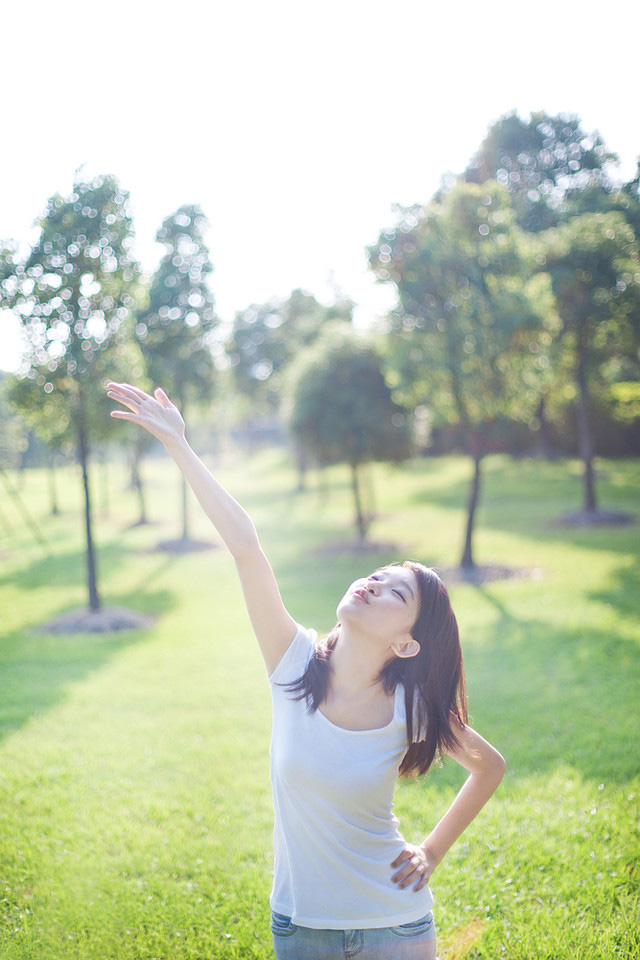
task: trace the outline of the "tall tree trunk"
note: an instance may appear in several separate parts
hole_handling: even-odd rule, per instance
[[[102,516],[109,516],[110,510],[109,487],[109,481],[108,458],[105,449],[102,448],[100,457],[101,503],[101,512]]]
[[[548,460],[553,460],[555,457],[551,432],[551,427],[548,419],[546,415],[546,406],[544,397],[541,397],[539,403],[536,414],[539,426],[537,437],[537,450],[538,454]]]
[[[482,455],[475,452],[473,456],[474,462],[474,472],[468,504],[465,544],[461,562],[461,567],[469,569],[475,566],[472,549],[472,539],[476,509],[479,497],[480,485],[480,466]]]
[[[365,482],[367,498],[367,512],[368,524],[373,519],[377,517],[376,492],[373,477],[372,463],[368,463],[365,468]]]
[[[186,479],[182,475],[181,494],[182,532],[182,540],[190,540],[189,527],[188,504],[188,492]],[[187,419],[185,410],[186,406],[186,402],[185,397],[179,394],[178,399],[179,408],[185,421]]]
[[[298,475],[298,481],[297,492],[304,492],[306,489],[306,481],[308,465],[308,459],[306,454],[300,446],[295,446],[295,453]]]
[[[579,446],[579,453],[584,465],[583,481],[584,485],[584,510],[590,512],[596,511],[595,483],[593,463],[593,444],[589,416],[589,405],[585,351],[579,345],[576,377],[578,388],[578,404],[577,411]]]
[[[136,441],[132,449],[131,470],[131,485],[135,490],[138,498],[139,514],[138,525],[143,525],[147,523],[146,504],[145,492],[140,470],[140,466],[143,450],[143,444]]]
[[[360,543],[365,540],[367,529],[366,520],[362,508],[358,464],[351,464],[352,487],[354,498],[354,502],[356,514],[356,521]]]
[[[55,452],[51,450],[48,462],[48,484],[50,504],[50,509],[51,515],[56,516],[60,513],[58,502],[57,491],[55,461]]]
[[[328,471],[327,466],[316,464],[317,478],[317,491],[319,504],[324,504],[328,502],[330,495],[330,487],[328,479]]]
[[[181,500],[182,522],[182,540],[190,540],[188,518],[188,508],[187,483],[186,479],[182,476],[181,491]]]
[[[87,579],[89,598],[89,606],[91,611],[99,611],[101,604],[97,584],[97,570],[92,531],[92,521],[91,502],[88,469],[88,441],[83,410],[79,414],[78,429],[78,457],[81,465],[84,493],[86,542]]]

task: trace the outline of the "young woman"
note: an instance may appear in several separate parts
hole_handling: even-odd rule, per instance
[[[113,411],[111,416],[138,424],[162,442],[183,473],[235,560],[250,618],[265,661],[273,698],[271,769],[275,815],[275,871],[271,897],[273,941],[277,960],[315,960],[357,957],[361,960],[433,960],[437,954],[429,879],[444,855],[489,799],[503,776],[505,765],[499,753],[467,725],[463,667],[457,626],[446,589],[433,571],[415,562],[387,566],[353,582],[337,606],[339,622],[326,640],[318,642],[315,633],[297,624],[285,608],[272,570],[248,514],[214,478],[187,443],[182,415],[160,388],[151,396],[132,385],[109,383],[107,395],[127,408]],[[437,754],[449,755],[470,774],[445,816],[419,845],[405,842],[392,811],[394,786],[398,775],[424,774]]]

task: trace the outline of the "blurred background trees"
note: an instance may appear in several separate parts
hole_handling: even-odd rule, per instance
[[[544,285],[532,275],[533,249],[517,222],[508,191],[493,180],[480,185],[461,182],[427,207],[401,210],[398,225],[382,234],[377,245],[370,250],[370,263],[380,280],[394,282],[398,293],[398,308],[390,319],[389,358],[400,374],[403,393],[414,403],[429,407],[433,424],[457,428],[461,445],[474,464],[461,566],[473,567],[472,537],[480,486],[481,462],[485,455],[500,446],[500,431],[509,421],[532,422],[539,401],[541,381],[548,363],[546,353],[529,349],[539,330],[545,330],[544,307],[549,304]]]
[[[640,286],[634,277],[640,267],[640,248],[631,226],[619,212],[587,213],[574,217],[541,236],[544,246],[544,269],[550,277],[562,326],[560,333],[564,350],[569,354],[576,392],[579,452],[584,464],[584,511],[596,511],[595,481],[593,465],[594,447],[591,419],[591,397],[593,392],[610,390],[616,380],[634,374],[638,379],[638,345],[640,341]]]
[[[426,404],[433,426],[449,428],[449,449],[461,447],[474,456],[474,469],[462,566],[473,566],[472,533],[482,455],[501,444],[512,453],[522,435],[512,428],[518,422],[531,426],[546,441],[538,447],[579,454],[584,462],[584,504],[578,520],[605,521],[611,515],[597,509],[592,455],[606,436],[609,453],[639,453],[636,411],[640,408],[640,264],[638,248],[638,178],[627,184],[615,183],[614,158],[597,134],[584,133],[577,118],[542,113],[533,113],[527,122],[513,113],[494,123],[463,176],[447,182],[427,206],[399,209],[397,224],[381,233],[378,244],[369,250],[371,266],[379,280],[396,286],[398,306],[390,318],[390,350],[401,387],[415,404]],[[535,448],[530,434],[524,448]]]
[[[474,567],[473,530],[480,493],[482,460],[490,452],[583,457],[585,514],[606,519],[598,507],[592,457],[640,454],[640,172],[626,184],[616,177],[615,158],[597,133],[586,132],[577,117],[538,112],[525,119],[512,112],[493,124],[463,173],[446,179],[428,204],[397,208],[395,223],[382,228],[377,242],[368,251],[370,268],[379,282],[394,286],[398,302],[381,326],[354,324],[354,304],[338,292],[328,305],[302,289],[239,310],[227,326],[216,317],[206,218],[198,204],[184,204],[164,220],[155,237],[165,250],[154,276],[143,278],[132,254],[133,228],[126,195],[112,176],[76,182],[70,197],[54,196],[46,205],[37,242],[23,255],[10,240],[0,246],[0,304],[18,314],[25,335],[26,355],[18,376],[7,378],[6,402],[21,415],[27,433],[53,451],[76,446],[85,481],[90,606],[99,605],[92,546],[87,455],[90,444],[108,437],[128,446],[142,523],[146,517],[140,460],[148,442],[145,436],[127,440],[109,417],[101,385],[106,378],[133,379],[147,387],[162,384],[189,419],[207,417],[201,429],[214,439],[212,405],[224,406],[223,426],[250,448],[262,439],[285,441],[287,428],[301,462],[350,464],[358,535],[365,537],[372,511],[363,503],[361,466],[372,459],[399,460],[419,448],[422,454],[465,451],[473,464],[461,564]],[[181,499],[183,545],[190,543],[185,487]]]
[[[73,438],[83,479],[89,609],[96,612],[101,605],[92,528],[92,508],[89,475],[89,454],[91,443],[106,433],[108,422],[102,385],[106,378],[123,379],[141,375],[134,348],[125,335],[126,323],[135,306],[135,289],[139,268],[132,255],[133,227],[127,196],[113,176],[106,176],[87,181],[76,179],[70,196],[53,195],[39,221],[40,235],[23,258],[15,250],[4,254],[2,270],[2,306],[12,308],[22,323],[25,347],[21,377],[31,384],[31,390],[16,387],[11,399],[45,440],[59,442],[64,438]],[[51,427],[47,422],[52,405],[56,408]]]
[[[464,174],[465,180],[482,184],[489,180],[496,180],[510,192],[518,224],[527,232],[536,232],[558,224],[578,198],[587,195],[595,198],[600,193],[610,194],[614,186],[607,169],[615,157],[605,146],[599,135],[584,133],[577,117],[551,116],[542,111],[532,113],[527,121],[512,112],[492,125]]]
[[[14,410],[18,410],[24,424],[40,442],[47,452],[47,464],[49,476],[49,492],[51,512],[54,516],[59,512],[58,505],[55,468],[57,456],[62,451],[72,446],[74,441],[70,411],[68,405],[60,403],[54,391],[47,393],[35,389],[32,381],[27,378],[20,379],[14,378],[7,383],[4,393],[7,401]]]
[[[284,372],[297,355],[319,337],[329,324],[339,322],[352,323],[353,305],[348,299],[338,299],[329,306],[319,303],[314,296],[296,288],[286,299],[275,299],[263,304],[254,304],[236,314],[230,336],[224,345],[230,362],[236,390],[244,397],[253,413],[273,414],[279,411]]]
[[[147,304],[138,314],[134,334],[144,357],[147,380],[155,386],[161,385],[187,418],[191,407],[209,403],[213,395],[215,368],[212,352],[213,338],[218,323],[210,281],[213,268],[205,238],[209,224],[199,205],[183,205],[164,220],[156,235],[156,240],[165,247],[165,253],[151,280]],[[181,537],[185,545],[190,540],[186,481],[182,478],[181,486],[182,524]],[[145,446],[139,444],[134,451],[134,478],[140,496],[142,483],[138,464]]]
[[[400,461],[410,456],[411,446],[408,412],[393,400],[382,370],[382,359],[373,344],[349,331],[335,327],[326,332],[296,363],[290,398],[289,426],[296,444],[319,467],[345,462],[350,468],[356,526],[360,542],[364,540],[372,518],[370,509],[363,505],[361,467],[372,461]]]

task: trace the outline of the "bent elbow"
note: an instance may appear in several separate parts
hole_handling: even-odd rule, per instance
[[[503,778],[506,771],[506,762],[503,756],[496,750],[496,754],[493,765],[496,782],[496,786],[500,783]]]

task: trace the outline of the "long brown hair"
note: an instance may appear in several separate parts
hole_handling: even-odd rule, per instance
[[[408,747],[399,769],[400,776],[420,776],[426,773],[436,757],[457,744],[455,725],[464,725],[468,719],[463,660],[457,623],[447,590],[435,571],[415,561],[406,561],[403,565],[415,574],[419,592],[419,612],[410,633],[420,646],[419,654],[410,658],[394,658],[381,671],[380,679],[387,694],[393,693],[398,683],[403,684],[405,703]],[[340,635],[340,623],[324,639],[318,643],[304,674],[296,680],[285,685],[296,700],[306,700],[310,712],[317,710],[327,695],[330,677],[330,658]]]

